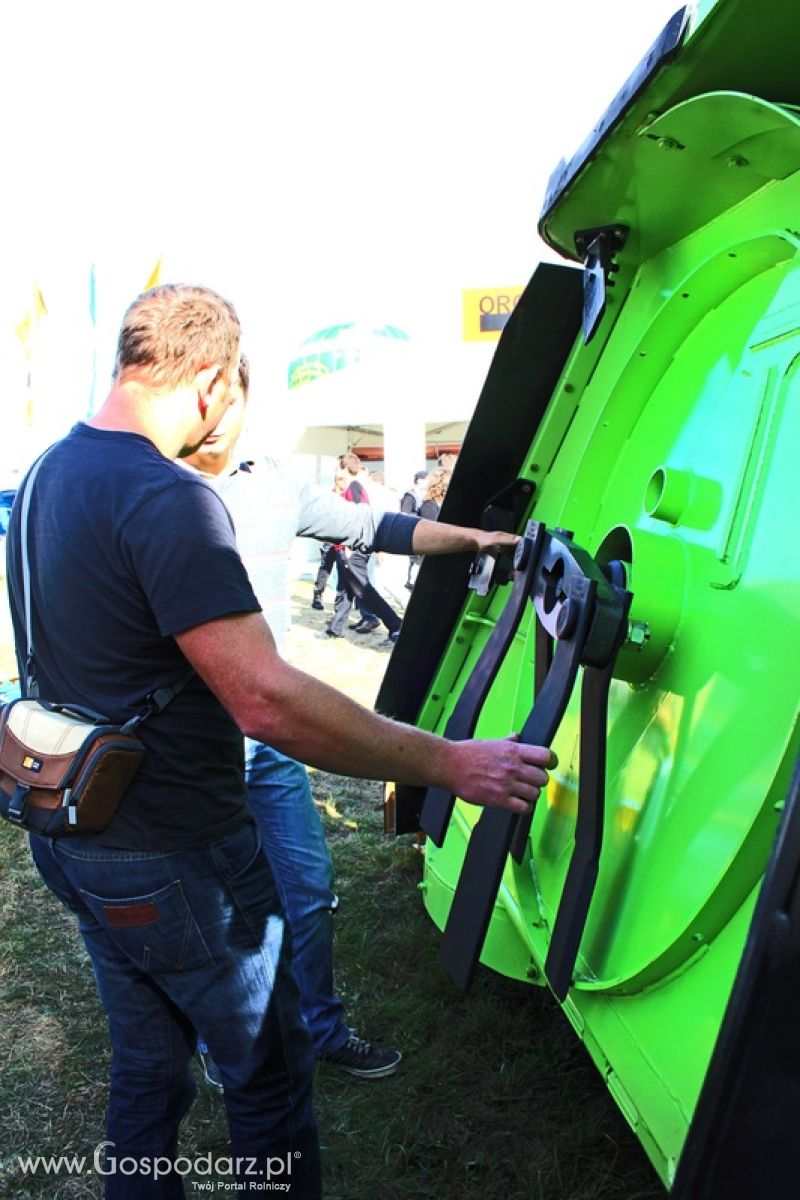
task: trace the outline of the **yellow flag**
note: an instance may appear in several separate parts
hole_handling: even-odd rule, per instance
[[[38,285],[34,283],[33,287],[31,303],[22,318],[15,326],[15,331],[21,343],[26,362],[30,363],[33,352],[36,333],[40,319],[47,314],[48,310],[41,290]]]
[[[35,283],[32,286],[31,300],[26,311],[19,322],[14,327],[21,344],[27,367],[27,377],[24,412],[26,424],[32,428],[35,423],[35,412],[33,388],[33,365],[38,339],[38,330],[41,319],[49,312],[39,285]]]
[[[145,291],[150,289],[159,285],[161,281],[161,275],[163,260],[163,255],[158,258],[144,286]]]

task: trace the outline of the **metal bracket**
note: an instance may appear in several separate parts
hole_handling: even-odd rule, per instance
[[[622,223],[578,231],[574,235],[576,248],[583,259],[584,270],[583,279],[584,297],[583,302],[582,327],[584,344],[588,344],[596,331],[606,307],[606,288],[615,286],[611,276],[620,269],[615,256],[624,247],[630,229]]]
[[[586,742],[588,758],[580,757],[584,815],[576,831],[576,850],[562,901],[564,916],[551,942],[552,965],[557,987],[562,988],[565,971],[570,977],[596,877],[597,838],[602,832],[602,807],[604,798],[606,698],[616,656],[626,634],[631,594],[612,584],[587,552],[574,544],[566,531],[548,532],[539,523],[531,522],[517,551],[518,575],[509,603],[478,663],[487,686],[476,685],[468,706],[471,732],[511,637],[499,636],[500,626],[518,628],[526,597],[533,601],[537,616],[536,652],[546,661],[536,665],[534,706],[520,733],[520,740],[529,744],[550,745],[571,697],[579,666],[584,665],[594,685],[584,689],[582,700],[582,745]],[[472,833],[441,944],[441,961],[458,986],[467,991],[479,960],[509,850],[521,862],[527,847],[532,814],[522,819],[504,809],[485,809]],[[452,797],[430,797],[436,805],[438,845],[443,839],[453,802]]]
[[[519,528],[523,518],[530,506],[535,489],[535,483],[523,478],[518,478],[491,498],[481,514],[480,527],[488,531],[498,530],[506,532],[514,532]],[[477,555],[471,566],[468,587],[479,595],[486,595],[494,584],[504,585],[510,582],[513,576],[513,551],[498,554],[490,552]]]

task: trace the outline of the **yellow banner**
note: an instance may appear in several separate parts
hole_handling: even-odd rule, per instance
[[[42,317],[48,315],[48,310],[42,292],[38,285],[33,284],[31,302],[26,312],[14,328],[22,346],[26,361],[30,364],[39,323]]]
[[[158,259],[147,280],[144,286],[144,292],[160,285],[161,281],[161,275],[163,263],[163,254]]]
[[[524,289],[521,284],[509,287],[499,288],[467,289],[462,292],[463,340],[471,342],[478,341],[497,341]]]

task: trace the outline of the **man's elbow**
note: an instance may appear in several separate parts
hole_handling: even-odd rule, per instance
[[[244,736],[259,741],[273,743],[278,731],[276,722],[271,719],[272,706],[265,703],[261,696],[252,696],[236,704],[234,709],[229,710],[240,730]]]
[[[266,741],[266,727],[263,718],[255,709],[249,707],[242,711],[232,714],[243,736],[258,741]]]
[[[256,687],[237,697],[235,703],[229,707],[229,711],[244,736],[254,740],[264,742],[279,748],[291,736],[289,706],[277,687]]]

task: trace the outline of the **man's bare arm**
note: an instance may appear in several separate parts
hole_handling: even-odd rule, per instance
[[[388,548],[381,543],[379,531],[382,516],[368,505],[356,505],[318,487],[306,486],[302,492],[297,534],[328,541],[342,542],[368,552],[375,548],[383,550]],[[403,520],[415,521],[412,537],[412,553],[422,555],[439,555],[466,551],[476,553],[490,551],[497,552],[514,547],[519,539],[516,535],[497,531],[487,531],[403,516]]]
[[[488,551],[500,551],[506,548],[513,548],[519,540],[518,535],[496,531],[486,531],[423,519],[419,519],[413,534],[413,553],[423,555],[436,555],[466,551],[482,553]]]
[[[554,759],[549,749],[519,744],[515,738],[453,742],[389,719],[364,708],[340,692],[289,665],[278,654],[269,627],[259,614],[237,614],[206,623],[175,636],[180,649],[246,734],[313,766],[339,774],[447,788],[469,802],[525,812],[547,782],[546,769]]]

